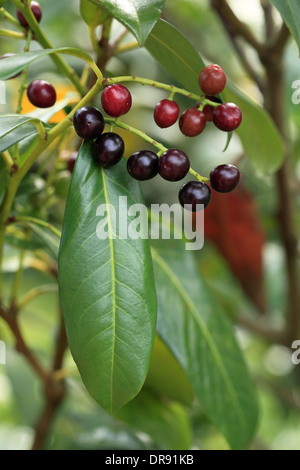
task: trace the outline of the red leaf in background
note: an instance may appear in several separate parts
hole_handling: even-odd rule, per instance
[[[211,240],[218,248],[228,263],[234,275],[238,278],[246,293],[262,313],[266,311],[265,298],[263,284],[263,258],[262,253],[264,242],[264,235],[261,228],[258,211],[253,196],[243,188],[240,188],[228,194],[213,193],[212,201],[210,205],[205,211],[205,234],[206,238]]]

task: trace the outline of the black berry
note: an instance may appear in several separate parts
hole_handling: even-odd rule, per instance
[[[216,127],[223,131],[227,132],[231,132],[239,127],[242,121],[242,113],[240,109],[236,104],[232,103],[224,103],[215,108],[213,115],[213,121]]]
[[[123,139],[117,134],[112,132],[108,132],[100,135],[95,142],[94,149],[94,154],[95,160],[103,166],[108,167],[112,166],[116,164],[120,161],[124,154],[124,150],[125,148]]]
[[[155,153],[151,151],[147,150],[143,150],[135,153],[131,155],[127,162],[127,168],[130,175],[134,178],[138,180],[148,180],[156,176],[158,172],[158,167],[159,159]]]
[[[86,140],[92,140],[100,136],[104,129],[104,121],[102,113],[97,109],[93,107],[89,106],[85,106],[78,109],[75,113],[73,119],[73,123],[76,133],[81,137]]]
[[[179,127],[181,131],[185,136],[190,137],[194,137],[202,133],[206,126],[206,118],[204,113],[195,108],[188,109],[181,115],[179,123]]]
[[[177,149],[169,149],[160,157],[158,165],[158,171],[161,176],[165,179],[169,181],[178,181],[184,178],[188,172],[190,168],[190,163],[189,159],[186,154],[182,151]]]
[[[101,100],[102,106],[105,112],[110,116],[114,117],[118,117],[125,114],[130,110],[132,103],[132,98],[130,93],[128,89],[124,86],[120,84],[114,84],[116,85],[111,85],[105,88],[101,96]]]
[[[157,104],[154,110],[154,119],[157,125],[162,128],[166,128],[171,126],[177,121],[179,114],[179,107],[177,103],[168,99],[164,99]]]
[[[204,205],[204,209],[208,206],[211,200],[211,191],[208,185],[202,182],[198,181],[191,181],[182,186],[179,192],[179,198],[180,204],[188,210],[193,211],[191,212],[196,212],[202,210],[196,205]]]
[[[42,80],[34,80],[29,86],[27,90],[27,95],[30,102],[35,106],[39,108],[46,108],[50,107],[54,105],[56,101],[56,93],[55,89],[49,82]]]
[[[38,23],[41,21],[42,16],[42,12],[41,7],[39,3],[35,1],[32,1],[30,4],[30,8]],[[29,26],[27,21],[26,19],[19,9],[17,9],[17,16],[20,24],[25,28],[26,28]]]
[[[224,72],[221,67],[215,64],[213,64],[204,68],[200,74],[199,79],[199,83],[200,87],[205,94],[210,95],[216,95],[222,92],[226,86],[227,80],[226,76]]]
[[[233,165],[228,164],[220,165],[210,172],[210,177],[211,185],[214,190],[218,192],[225,193],[229,192],[235,189],[239,182],[240,178],[240,173],[237,167]]]

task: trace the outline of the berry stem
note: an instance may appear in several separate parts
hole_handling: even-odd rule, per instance
[[[21,114],[22,110],[22,102],[24,93],[26,89],[26,84],[28,72],[28,67],[26,67],[23,71],[21,84],[20,86],[18,100],[17,108],[16,112],[17,114]],[[29,30],[27,36],[27,38],[26,43],[24,48],[24,52],[29,52],[32,38],[32,32],[33,31]]]
[[[159,142],[158,142],[148,135],[142,131],[119,120],[120,119],[105,118],[104,119],[106,123],[110,125],[114,124],[114,126],[125,130],[139,137],[145,141],[145,142],[149,143],[159,150],[157,156],[159,157],[169,149]],[[208,178],[202,176],[190,167],[189,173],[193,176],[199,181],[204,182],[209,182]]]
[[[109,78],[105,78],[103,82],[104,86],[125,82],[131,82],[140,83],[141,85],[145,85],[150,86],[168,91],[171,95],[180,94],[194,100],[202,102],[207,101],[209,105],[211,102],[204,97],[206,96],[200,96],[196,94],[192,93],[187,90],[176,87],[175,86],[159,82],[141,77],[131,76],[118,76],[120,77]],[[214,102],[214,107],[216,104]]]
[[[8,37],[14,39],[21,39],[21,40],[25,39],[25,35],[22,33],[20,33],[13,31],[5,29],[0,29],[0,36],[4,37]]]
[[[3,7],[1,7],[0,10],[0,16],[4,19],[8,21],[21,31],[24,31],[24,28],[20,25],[19,21],[18,21]]]

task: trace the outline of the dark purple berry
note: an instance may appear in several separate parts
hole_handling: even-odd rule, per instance
[[[123,157],[125,148],[123,139],[118,134],[111,132],[100,135],[95,142],[94,147],[94,156],[96,161],[105,167],[109,167],[114,165],[118,163]]]
[[[169,181],[178,181],[184,178],[188,172],[190,168],[190,163],[189,159],[186,154],[182,151],[177,149],[169,149],[160,157],[158,165],[158,171],[161,176],[165,179]]]
[[[213,115],[213,121],[216,127],[223,131],[227,132],[231,132],[239,127],[242,121],[242,113],[240,109],[236,104],[232,103],[224,103],[215,108]]]
[[[39,108],[46,108],[50,107],[54,105],[56,101],[56,93],[55,89],[49,82],[42,80],[35,80],[28,86],[27,93],[28,98],[31,103],[35,106]]]
[[[42,16],[42,12],[41,7],[39,3],[35,1],[32,1],[30,4],[30,8],[38,23],[41,21]],[[28,28],[28,23],[26,19],[19,9],[17,9],[17,15],[19,22],[24,28]]]
[[[179,114],[179,107],[177,103],[168,99],[164,99],[157,104],[154,110],[154,119],[157,125],[162,128],[167,128],[173,125],[177,121]]]
[[[114,84],[106,87],[102,93],[101,98],[102,107],[106,113],[110,116],[115,117],[119,117],[125,114],[130,110],[132,103],[132,98],[130,93],[128,89],[124,86],[120,84]]]
[[[226,193],[231,191],[235,189],[239,182],[240,178],[240,173],[237,167],[233,165],[228,164],[220,165],[210,172],[210,177],[211,185],[214,190],[221,193]]]
[[[155,153],[151,151],[147,150],[143,150],[135,153],[131,155],[127,162],[127,168],[130,175],[134,178],[141,181],[150,179],[156,176],[158,172],[158,167],[159,159]]]
[[[206,126],[206,118],[204,113],[195,108],[188,109],[181,115],[179,123],[179,127],[181,131],[185,136],[190,137],[194,137],[202,133]]]
[[[76,133],[82,138],[86,140],[93,140],[101,135],[104,129],[104,125],[105,125],[102,113],[97,109],[93,107],[89,106],[85,106],[78,109],[75,113],[73,119],[73,123]]]
[[[183,207],[186,206],[185,209],[195,212],[202,210],[199,206],[198,208],[197,205],[204,205],[204,209],[208,206],[211,200],[211,191],[208,185],[202,182],[198,181],[190,181],[182,186],[179,192],[179,199],[180,203]]]
[[[216,95],[222,92],[226,86],[227,80],[226,76],[224,72],[220,66],[215,64],[213,64],[204,68],[200,74],[199,79],[199,83],[200,87],[205,94],[210,95]]]

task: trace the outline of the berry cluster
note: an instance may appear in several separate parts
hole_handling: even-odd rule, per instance
[[[207,121],[213,121],[218,128],[228,132],[237,128],[242,120],[242,114],[239,108],[232,103],[222,103],[220,99],[215,96],[222,92],[226,84],[226,77],[222,69],[215,64],[204,68],[199,77],[199,83],[206,96],[200,104],[185,111],[180,117],[179,126],[182,133],[187,136],[192,137],[200,134],[205,128]],[[77,110],[73,118],[73,123],[76,133],[83,139],[94,141],[94,159],[105,168],[118,164],[124,153],[124,141],[119,135],[112,131],[103,133],[105,121],[101,112],[95,108],[88,105]],[[140,181],[149,180],[158,174],[167,181],[181,181],[190,170],[190,161],[188,157],[182,150],[171,148],[157,154],[149,150],[141,150],[131,155],[127,162],[128,173],[134,178]],[[210,181],[211,188],[219,192],[226,193],[233,190],[238,184],[240,177],[240,171],[233,165],[224,164],[217,167],[210,172],[210,180],[203,178],[197,181],[191,181],[182,186],[179,193],[179,200],[182,205],[193,211],[198,210],[197,205],[203,205],[207,207],[211,199],[211,189],[204,181]],[[120,84],[112,84],[105,88],[101,96],[101,102],[104,112],[112,117],[117,118],[125,114],[130,110],[132,103],[132,98],[128,89]],[[164,99],[156,106],[154,112],[154,121],[162,128],[171,127],[177,120],[180,112],[178,104],[172,100]]]

